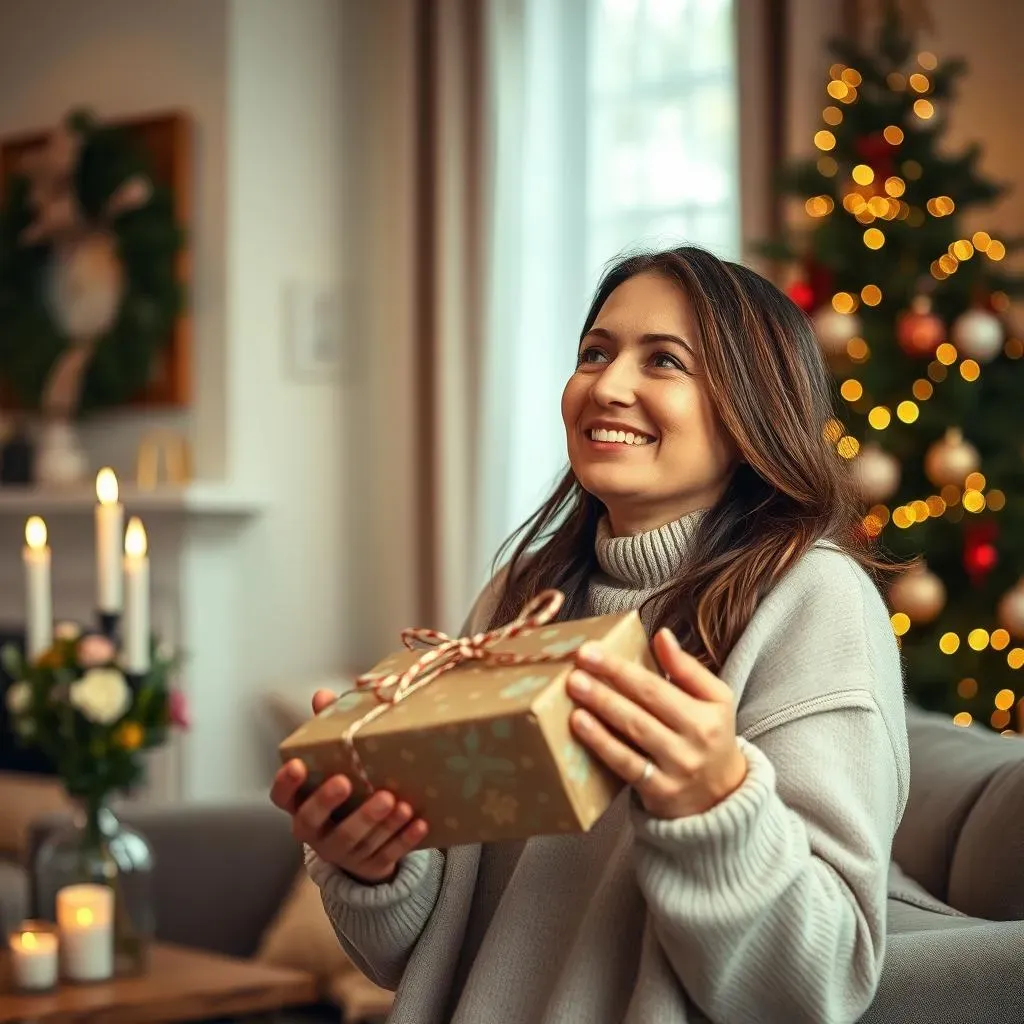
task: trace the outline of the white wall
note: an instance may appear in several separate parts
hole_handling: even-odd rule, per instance
[[[1002,238],[1024,235],[1024,135],[1019,131],[1018,97],[1024,82],[1024,66],[1021,61],[1020,42],[1024,35],[1024,4],[987,1],[967,5],[959,0],[930,0],[928,7],[935,25],[934,37],[924,41],[940,58],[963,56],[968,63],[967,73],[960,79],[960,94],[948,111],[950,145],[957,149],[977,141],[983,148],[980,166],[984,173],[999,182],[1012,185],[1012,192],[992,207],[971,213],[964,226],[971,230],[984,229]]]
[[[185,678],[195,724],[159,794],[200,800],[225,797],[262,786],[275,753],[256,728],[256,697],[266,689],[333,670],[346,659],[351,632],[345,591],[350,581],[348,508],[356,502],[345,484],[349,444],[345,418],[358,384],[349,365],[345,384],[329,379],[300,380],[290,372],[284,327],[284,290],[291,279],[340,291],[344,286],[346,166],[343,148],[342,7],[334,0],[282,4],[273,0],[176,0],[169,4],[126,0],[6,0],[0,8],[0,134],[46,128],[73,104],[88,103],[103,117],[184,108],[195,122],[195,217],[191,227],[194,257],[195,401],[190,410],[168,414],[118,413],[105,416],[87,429],[95,466],[110,462],[124,478],[131,474],[139,429],[159,421],[189,432],[202,477],[269,495],[261,514],[248,521],[172,515],[150,517],[155,618],[185,644],[189,657]],[[53,522],[57,616],[84,617],[91,615],[91,521],[80,514]],[[0,516],[0,618],[20,614],[19,516]]]

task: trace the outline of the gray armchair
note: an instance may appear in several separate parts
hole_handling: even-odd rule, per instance
[[[908,708],[911,761],[911,788],[908,806],[894,843],[894,868],[890,881],[887,952],[882,982],[874,1004],[862,1020],[864,1024],[979,1024],[990,1021],[1024,1023],[1024,739],[1003,737],[979,728],[958,728],[945,716]]]
[[[877,997],[861,1024],[978,1024],[1024,1020],[1024,739],[1000,737],[981,729],[955,728],[946,716],[908,709],[912,767],[910,800],[895,842],[890,885],[888,946],[883,978]],[[159,938],[241,956],[252,955],[262,931],[289,889],[300,861],[286,818],[266,801],[244,806],[135,810],[122,816],[145,833],[154,847]],[[36,842],[46,826],[40,822]]]

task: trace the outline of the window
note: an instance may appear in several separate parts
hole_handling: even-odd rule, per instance
[[[475,577],[482,582],[498,545],[539,506],[566,468],[564,432],[559,415],[559,395],[574,364],[579,329],[602,269],[627,247],[693,243],[732,259],[740,255],[737,62],[734,0],[491,0],[489,31],[489,274],[479,473]]]
[[[589,0],[588,95],[587,265],[597,269],[626,246],[692,242],[731,259],[739,255],[738,101],[732,0]]]

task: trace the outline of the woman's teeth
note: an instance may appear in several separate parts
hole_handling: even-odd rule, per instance
[[[635,434],[631,432],[608,430],[599,428],[588,431],[591,439],[595,441],[621,443],[640,446],[651,443],[652,438],[642,434]]]

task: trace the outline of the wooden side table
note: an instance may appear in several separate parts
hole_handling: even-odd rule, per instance
[[[32,995],[12,992],[6,954],[0,957],[0,1024],[28,1021],[63,1024],[86,1019],[92,1024],[135,1024],[186,1021],[268,1011],[316,1002],[317,986],[314,977],[306,973],[198,950],[158,944],[151,949],[148,970],[141,976],[88,984],[63,984],[54,992]]]

